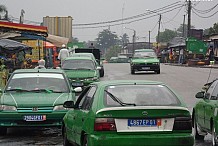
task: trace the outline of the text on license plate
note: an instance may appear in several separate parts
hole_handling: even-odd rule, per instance
[[[142,69],[146,70],[150,69],[150,67],[142,67]]]
[[[25,115],[24,118],[25,121],[45,121],[46,119],[46,115]]]
[[[128,119],[128,126],[132,127],[136,126],[134,127],[146,127],[155,126],[153,127],[157,126],[161,126],[161,119]]]

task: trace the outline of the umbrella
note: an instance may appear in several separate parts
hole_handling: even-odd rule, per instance
[[[14,53],[25,50],[26,51],[31,51],[32,49],[32,48],[26,45],[16,41],[8,39],[0,39],[0,47],[1,51],[10,53]]]

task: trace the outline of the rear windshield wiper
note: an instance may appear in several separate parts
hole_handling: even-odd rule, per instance
[[[136,104],[134,103],[125,103],[121,101],[121,100],[111,93],[106,90],[104,90],[114,101],[118,103],[122,106],[131,105],[136,106]]]

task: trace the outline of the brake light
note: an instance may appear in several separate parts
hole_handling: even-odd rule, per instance
[[[115,131],[116,129],[115,120],[112,118],[96,118],[94,126],[94,130],[97,131]]]
[[[192,121],[191,117],[176,117],[174,123],[173,130],[192,130]]]

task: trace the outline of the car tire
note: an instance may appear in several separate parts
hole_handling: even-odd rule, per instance
[[[131,74],[135,74],[135,70],[133,69],[131,69]]]
[[[103,67],[100,71],[100,77],[104,77],[104,70]]]
[[[7,134],[7,128],[5,127],[0,127],[0,135],[2,136]]]
[[[156,74],[160,74],[160,69],[156,71]]]
[[[68,140],[67,138],[66,127],[64,127],[63,136],[63,146],[73,146]]]
[[[218,146],[217,138],[217,134],[216,133],[214,123],[212,126],[211,136],[212,138],[212,146]]]
[[[199,132],[199,130],[197,129],[199,129],[196,122],[196,118],[194,114],[193,117],[194,122],[193,120],[194,132],[194,136],[196,140],[204,140],[205,135],[204,137],[204,135],[200,135]]]
[[[83,138],[83,141],[82,146],[88,146],[88,141],[86,133]]]

